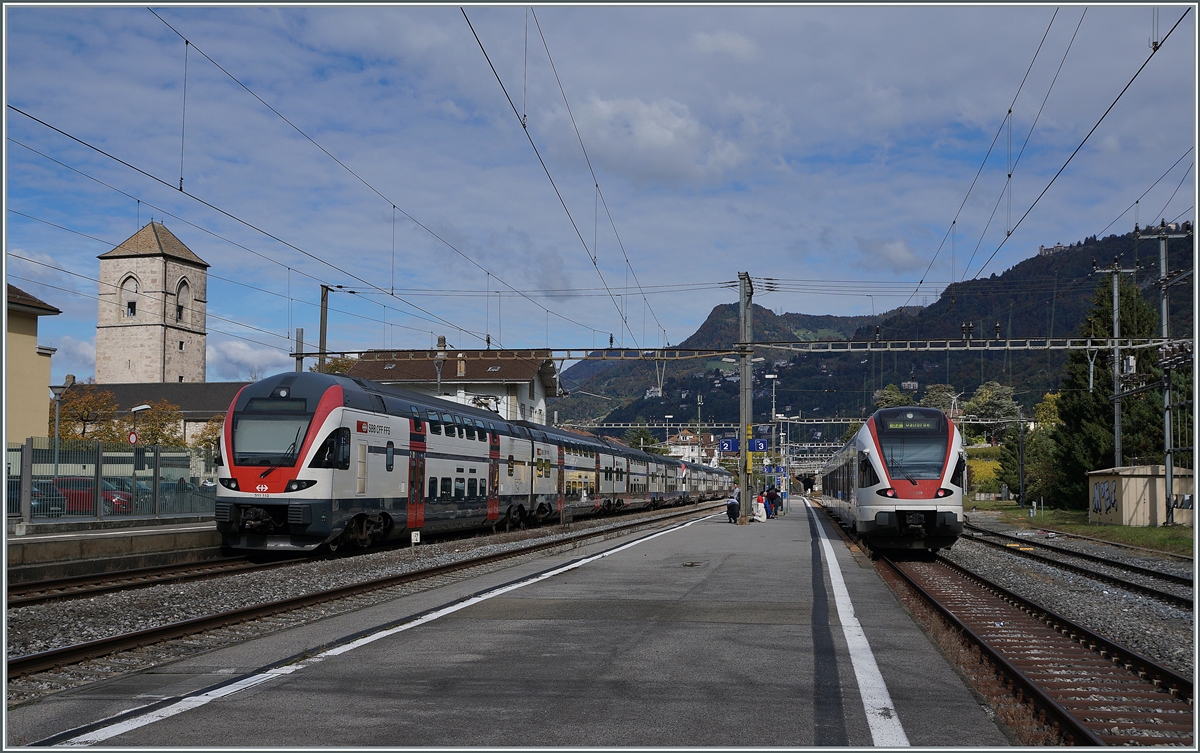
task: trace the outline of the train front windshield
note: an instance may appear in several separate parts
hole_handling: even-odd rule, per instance
[[[949,438],[949,426],[944,416],[939,412],[930,412],[907,409],[880,410],[876,417],[876,432],[889,476],[894,480],[907,480],[913,482],[919,480],[940,479],[943,474]]]
[[[233,464],[246,466],[290,465],[294,463],[304,440],[312,415],[306,411],[306,399],[251,399],[245,410],[235,414],[232,436]]]

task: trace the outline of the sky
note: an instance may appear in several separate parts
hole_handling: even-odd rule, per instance
[[[1046,246],[1131,231],[1135,223],[1195,219],[1197,12],[1190,6],[1067,6],[467,6],[271,6],[191,7],[9,6],[4,7],[4,232],[7,281],[63,310],[40,320],[39,343],[55,347],[51,381],[94,374],[98,259],[154,218],[209,264],[207,379],[224,382],[293,369],[293,329],[303,326],[310,349],[317,339],[321,283],[344,286],[330,294],[329,349],[428,348],[443,334],[453,347],[553,348],[658,347],[684,340],[718,304],[737,302],[737,273],[786,281],[769,290],[760,282],[754,301],[777,312],[850,315],[933,302],[950,281],[1000,273]]]

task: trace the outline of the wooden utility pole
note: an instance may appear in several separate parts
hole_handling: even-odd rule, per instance
[[[739,483],[741,506],[738,525],[747,525],[749,521],[749,512],[751,503],[749,482],[750,470],[750,460],[749,445],[752,435],[752,367],[751,362],[752,348],[748,343],[753,342],[752,325],[752,303],[753,287],[748,272],[739,272],[739,329],[741,343],[738,347],[740,362],[740,475]]]
[[[318,373],[325,373],[327,326],[328,304],[328,297],[330,289],[329,285],[321,284],[320,322],[319,344],[318,365]]]

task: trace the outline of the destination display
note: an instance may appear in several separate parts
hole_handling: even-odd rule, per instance
[[[902,419],[886,419],[884,422],[886,430],[932,430],[936,428],[937,421],[930,419]]]

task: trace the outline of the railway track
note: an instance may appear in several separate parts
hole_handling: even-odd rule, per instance
[[[657,516],[651,519],[641,519],[606,528],[580,531],[566,537],[530,544],[495,554],[465,559],[452,563],[369,580],[309,594],[246,607],[28,655],[8,658],[6,667],[8,680],[48,670],[57,670],[69,665],[125,651],[287,612],[294,610],[452,573],[513,558],[567,546],[574,546],[593,538],[599,538],[684,517],[710,513],[717,505],[686,509]]]
[[[56,600],[85,597],[163,584],[199,580],[225,575],[273,569],[306,560],[306,558],[292,558],[270,562],[255,562],[246,557],[233,557],[207,562],[168,565],[65,578],[10,584],[7,590],[7,607],[30,606]]]
[[[1116,561],[1095,555],[1074,551],[1040,542],[1031,541],[1028,537],[1019,537],[990,531],[966,523],[974,533],[964,535],[962,539],[1004,550],[1016,555],[1100,581],[1131,591],[1156,598],[1177,607],[1189,610],[1193,609],[1194,595],[1165,590],[1098,570],[1094,567],[1073,564],[1061,558],[1073,558],[1157,581],[1161,584],[1168,584],[1192,588],[1194,582],[1191,578]],[[1036,553],[1035,548],[1050,552],[1053,556]]]
[[[1077,745],[1176,745],[1194,748],[1192,680],[1139,655],[940,557],[933,561],[896,562],[882,555],[876,563],[883,578],[918,595],[967,641],[977,647],[1018,701],[1031,706],[1038,719],[1054,729],[1065,743]]]

